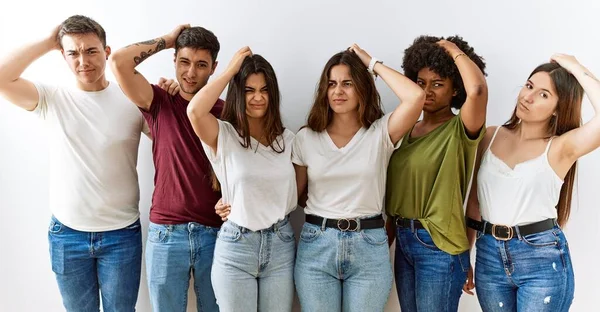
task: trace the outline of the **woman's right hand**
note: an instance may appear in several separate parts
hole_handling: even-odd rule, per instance
[[[247,46],[245,46],[235,53],[226,70],[231,76],[233,76],[238,73],[245,58],[248,56],[252,55],[252,53],[251,49]]]
[[[219,200],[215,206],[215,210],[218,215],[220,216],[222,221],[227,221],[227,218],[230,213],[230,210],[231,206],[222,202],[222,199],[219,199]]]

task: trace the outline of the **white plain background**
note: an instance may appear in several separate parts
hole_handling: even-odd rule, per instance
[[[425,1],[197,1],[87,1],[79,0],[33,1],[15,1],[0,10],[0,54],[48,34],[54,26],[70,15],[83,14],[96,19],[107,31],[108,43],[113,49],[168,33],[178,24],[202,25],[215,32],[222,44],[216,75],[223,71],[232,55],[241,47],[247,45],[270,61],[277,73],[283,98],[282,112],[286,126],[295,131],[304,123],[321,70],[330,56],[355,42],[388,65],[400,70],[403,52],[417,35],[427,34],[441,36],[460,34],[486,59],[489,91],[488,125],[496,125],[507,120],[513,108],[518,91],[533,68],[556,52],[573,54],[596,75],[600,75],[599,43],[597,21],[600,3],[593,1]],[[38,119],[0,99],[0,244],[0,311],[64,311],[49,262],[47,232],[50,214],[48,207],[48,145]],[[576,289],[572,311],[597,311],[596,298],[600,294],[598,260],[600,216],[597,207],[599,196],[595,185],[600,175],[600,153],[596,151],[580,159],[578,191],[575,195],[571,219],[566,229],[575,269]],[[52,52],[34,63],[24,74],[25,78],[46,82],[73,83],[73,77],[58,52]],[[141,191],[140,207],[142,224],[146,231],[153,183],[153,168],[149,139],[142,138],[138,166]],[[161,76],[174,77],[173,51],[164,51],[143,63],[139,70],[154,83]],[[387,111],[391,111],[398,102],[383,81],[377,81]],[[137,311],[150,311],[146,281],[143,275]],[[462,295],[460,311],[480,311],[476,298]],[[399,311],[394,288],[386,311]],[[584,104],[584,122],[594,114],[587,99]],[[196,310],[192,302],[187,311]]]

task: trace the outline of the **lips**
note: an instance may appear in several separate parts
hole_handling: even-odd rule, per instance
[[[529,108],[526,106],[521,102],[519,102],[519,106],[528,111],[529,111]]]

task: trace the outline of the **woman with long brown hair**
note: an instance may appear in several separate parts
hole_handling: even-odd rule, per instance
[[[519,94],[517,104],[509,121],[500,127],[490,127],[479,147],[480,163],[469,201],[467,226],[477,231],[477,256],[475,270],[478,299],[484,311],[568,311],[573,299],[574,287],[574,276],[567,241],[561,229],[566,223],[569,216],[577,159],[600,146],[600,82],[571,55],[557,54],[551,57],[551,62],[539,66],[532,72]],[[581,104],[585,90],[597,114],[581,127]]]
[[[416,121],[421,111],[425,96],[420,87],[396,71],[384,65],[354,44],[346,51],[335,54],[325,65],[316,91],[315,100],[309,114],[307,126],[297,133],[293,151],[299,194],[303,193],[307,186],[306,219],[301,233],[294,276],[297,290],[303,311],[383,311],[391,289],[392,275],[389,252],[382,214],[387,164],[391,155],[405,133]],[[402,102],[390,114],[384,114],[372,74],[380,76]]]
[[[218,233],[211,274],[213,287],[220,311],[291,311],[294,290],[293,281],[293,272],[295,253],[295,241],[288,215],[297,205],[297,192],[294,168],[291,161],[291,156],[294,134],[283,126],[280,113],[280,94],[274,70],[261,55],[253,55],[247,46],[236,53],[225,72],[200,90],[189,103],[188,114],[195,132],[199,137],[221,187],[223,202],[231,207],[231,212]],[[229,85],[224,109],[219,120],[209,113],[213,105],[228,84]]]

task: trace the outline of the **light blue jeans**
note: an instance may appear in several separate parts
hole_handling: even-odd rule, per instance
[[[65,309],[69,312],[99,312],[101,299],[104,312],[122,311],[127,312],[134,311],[139,291],[142,251],[142,241],[141,228],[139,220],[122,229],[102,232],[81,232],[68,227],[52,216],[48,232],[49,246],[52,268],[56,276]]]
[[[230,221],[225,222],[219,231],[215,251],[212,273],[213,286],[219,307],[222,312],[251,312],[255,311],[274,312],[291,312],[294,292],[293,275],[295,252],[295,244],[294,233],[287,217],[285,219],[264,230],[251,231]]]
[[[491,235],[478,233],[475,273],[475,281],[478,300],[484,312],[507,311],[564,312],[568,311],[573,299],[574,291],[574,275],[567,241],[561,229],[557,226],[553,229],[525,236],[515,233],[516,238],[506,241],[497,240]]]
[[[211,269],[216,237],[218,228],[209,227],[193,222],[175,225],[161,225],[150,222],[145,254],[148,284],[153,311],[158,312],[185,312],[187,307],[187,298],[190,276],[194,275],[194,290],[196,295],[197,311],[219,311],[216,302],[211,282]]]
[[[392,273],[387,236],[384,228],[380,228],[355,231],[347,231],[304,223],[297,252],[297,259],[295,269],[295,282],[302,309],[307,312],[338,311],[374,312],[383,311],[391,290],[392,282]]]

